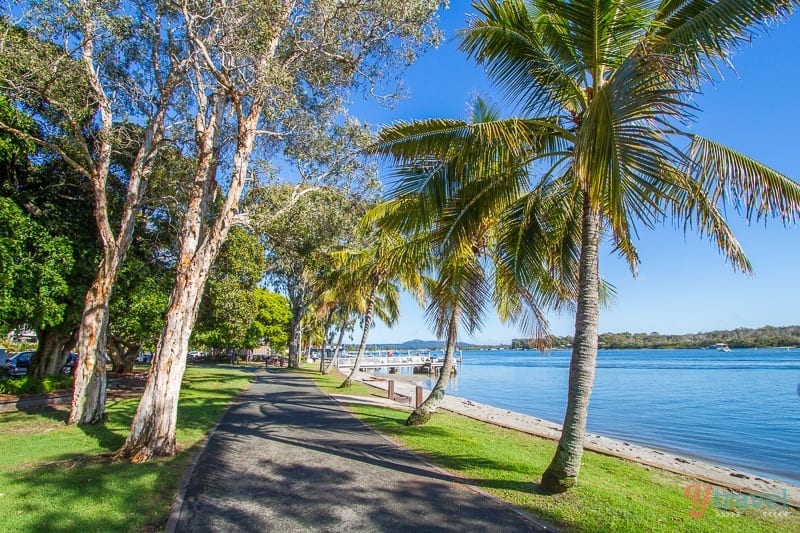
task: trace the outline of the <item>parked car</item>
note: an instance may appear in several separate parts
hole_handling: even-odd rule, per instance
[[[65,362],[61,369],[60,373],[64,375],[74,375],[77,367],[78,361],[78,354],[74,353],[69,353]]]
[[[140,353],[137,357],[136,361],[139,363],[144,364],[150,364],[154,355],[151,353]]]
[[[31,359],[35,352],[33,351],[24,351],[26,352],[21,352],[10,357],[4,362],[4,367],[10,376],[15,377],[23,376],[27,374],[30,366]]]

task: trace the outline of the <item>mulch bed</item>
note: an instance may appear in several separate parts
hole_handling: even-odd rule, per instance
[[[72,390],[64,390],[51,393],[35,395],[25,394],[20,396],[0,394],[0,412],[40,409],[56,407],[70,404],[72,397]],[[137,396],[142,393],[149,371],[120,374],[108,373],[108,383],[107,396],[114,399]]]

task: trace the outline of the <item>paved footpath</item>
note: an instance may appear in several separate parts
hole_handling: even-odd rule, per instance
[[[428,465],[418,457],[384,439],[322,392],[308,379],[287,372],[259,372],[256,380],[224,417],[200,458],[188,485],[183,505],[174,523],[176,531],[210,532],[325,531],[544,531],[509,508],[459,483]]]

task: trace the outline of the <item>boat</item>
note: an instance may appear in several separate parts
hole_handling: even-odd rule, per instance
[[[731,351],[729,346],[725,343],[716,343],[714,348],[718,351],[729,352]]]

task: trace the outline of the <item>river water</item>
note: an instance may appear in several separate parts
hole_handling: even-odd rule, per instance
[[[595,387],[590,404],[588,428],[591,432],[707,460],[719,464],[800,484],[800,348],[762,348],[725,351],[713,350],[599,350]],[[447,392],[476,401],[562,423],[566,402],[570,351],[556,350],[546,355],[533,351],[492,350],[488,351],[464,351],[462,363]],[[420,375],[421,385],[430,388],[433,381]]]

